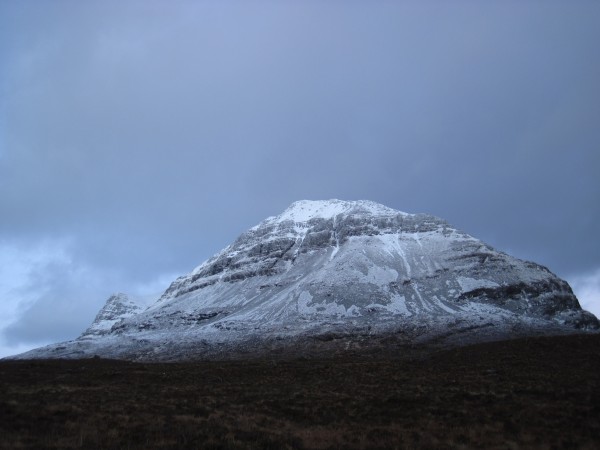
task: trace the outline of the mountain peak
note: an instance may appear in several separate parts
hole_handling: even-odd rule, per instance
[[[409,215],[375,202],[366,200],[348,201],[336,199],[329,200],[302,200],[292,203],[282,214],[269,219],[280,221],[307,222],[314,218],[330,219],[335,217],[340,214],[360,213],[374,215],[398,215],[396,214]]]

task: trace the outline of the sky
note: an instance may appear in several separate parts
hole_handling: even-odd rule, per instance
[[[159,295],[177,276],[183,275],[234,240],[242,232],[299,199],[368,199],[405,212],[433,214],[504,252],[545,265],[570,283],[584,307],[600,315],[600,85],[600,2],[596,1],[312,1],[130,1],[0,0],[0,357],[79,336],[114,291],[143,296]]]

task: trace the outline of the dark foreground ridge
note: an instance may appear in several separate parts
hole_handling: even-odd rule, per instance
[[[491,448],[598,448],[600,444],[600,334],[520,339],[476,345],[394,358],[366,353],[320,359],[217,361],[186,363],[137,363],[101,359],[0,361],[0,448],[413,448],[468,447]]]

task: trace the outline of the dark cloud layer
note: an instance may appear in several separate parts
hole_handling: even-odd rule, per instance
[[[20,285],[34,300],[15,315],[3,338],[12,343],[70,338],[82,330],[109,292],[121,290],[147,291],[162,276],[186,272],[266,216],[278,213],[295,199],[370,199],[407,212],[430,212],[516,256],[537,260],[565,277],[591,273],[600,266],[600,242],[594,236],[600,217],[600,88],[600,53],[600,5],[596,2],[360,2],[147,2],[5,1],[0,6],[0,248],[25,248],[46,242],[63,243],[69,262],[62,261],[50,287],[33,281]],[[16,291],[6,272],[0,272],[0,293]],[[72,266],[85,271],[86,282],[72,274]],[[53,326],[46,319],[51,312],[59,312]]]

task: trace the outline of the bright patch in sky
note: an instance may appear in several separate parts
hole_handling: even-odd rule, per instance
[[[4,327],[18,318],[19,314],[34,303],[42,295],[46,288],[45,273],[50,266],[68,266],[70,260],[60,245],[44,243],[34,246],[25,247],[12,244],[0,243],[0,297],[2,301],[0,305],[0,327]]]
[[[582,308],[591,312],[598,317],[600,317],[600,268],[599,268],[593,272],[583,275],[574,277],[569,281],[574,292],[580,302]]]
[[[42,344],[49,344],[50,340],[22,343],[8,343],[4,332],[6,328],[18,320],[25,311],[51,289],[47,275],[52,267],[61,267],[63,271],[70,261],[61,245],[46,242],[31,246],[22,246],[1,242],[0,248],[0,357],[28,350]]]

